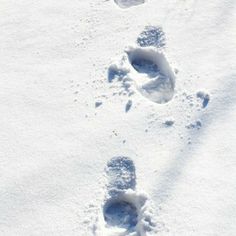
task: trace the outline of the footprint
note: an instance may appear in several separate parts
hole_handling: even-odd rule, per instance
[[[138,5],[145,3],[145,0],[114,0],[115,3],[121,8],[127,8]]]
[[[126,113],[129,112],[130,108],[131,110],[132,104],[132,100],[128,100],[128,101],[125,107],[125,111]]]
[[[172,100],[175,90],[175,85],[176,77],[163,52],[165,44],[165,35],[161,27],[157,26],[146,26],[145,28],[138,37],[136,42],[136,46],[127,48],[121,59],[111,64],[108,69],[108,83],[120,82],[120,91],[125,91],[130,98],[137,90],[139,92],[150,101],[160,104],[164,104]],[[203,107],[206,107],[209,100],[205,100]],[[124,110],[127,112],[128,109]]]
[[[98,230],[96,235],[111,236],[109,235],[124,236],[145,236],[147,232],[155,232],[155,223],[153,223],[153,216],[148,205],[148,199],[146,195],[137,192],[136,187],[136,179],[135,166],[133,162],[130,158],[122,156],[118,156],[111,159],[108,163],[106,169],[106,174],[108,182],[107,187],[107,196],[104,203],[103,208],[103,220],[96,227]]]
[[[135,190],[136,184],[136,178],[135,167],[133,162],[130,158],[121,156],[117,157],[115,157],[110,160],[107,165],[106,172],[108,179],[108,187],[107,185],[109,195],[113,196],[117,195],[125,190],[130,189]]]
[[[151,47],[142,48],[136,47],[138,48],[129,48],[126,52],[128,56],[129,62],[133,69],[129,76],[137,84],[137,88],[143,96],[154,102],[159,103],[166,103],[171,100],[174,94],[175,82],[175,75],[165,57],[163,53],[158,51]]]
[[[146,26],[145,28],[138,37],[136,43],[141,47],[147,47],[151,46],[159,48],[161,48],[165,46],[165,34],[162,29],[161,27],[157,26]]]
[[[119,228],[124,232],[134,232],[138,221],[138,217],[137,208],[130,202],[120,199],[121,200],[118,199],[114,200],[108,201],[104,207],[104,218],[106,222],[109,227],[114,227]]]
[[[140,57],[136,57],[138,58],[133,58],[133,60],[131,60],[131,63],[134,69],[140,73],[146,74],[150,77],[156,77],[160,72],[160,71],[157,65],[151,60]]]

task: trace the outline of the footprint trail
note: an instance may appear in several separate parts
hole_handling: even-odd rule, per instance
[[[160,26],[156,26],[148,25],[150,26],[146,26],[145,28],[140,34],[137,39],[137,45],[139,45],[141,47],[147,47],[152,46],[158,48],[163,48],[166,44],[165,34]]]

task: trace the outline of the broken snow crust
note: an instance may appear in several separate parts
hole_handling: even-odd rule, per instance
[[[108,236],[117,230],[128,229],[130,234],[168,236],[236,236],[236,192],[235,188],[236,172],[235,155],[236,125],[236,72],[235,64],[236,58],[236,4],[234,0],[216,0],[200,1],[164,0],[132,1],[132,5],[120,0],[121,7],[115,1],[93,0],[80,1],[54,0],[41,1],[37,0],[2,0],[0,14],[0,109],[1,113],[0,120],[0,235],[13,236],[51,235],[60,236]],[[106,166],[111,158],[124,155],[133,161],[135,168],[135,189],[133,183],[111,202]],[[160,61],[164,63],[170,76],[159,74]],[[160,56],[156,62],[147,51]],[[126,221],[119,219],[122,214],[127,216]],[[113,209],[119,209],[121,214],[114,213]],[[136,58],[132,60],[132,55],[142,55]]]

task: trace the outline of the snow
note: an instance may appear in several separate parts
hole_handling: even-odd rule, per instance
[[[236,5],[234,0],[211,0],[207,1],[191,0],[134,0],[130,1],[96,0],[59,1],[1,0],[0,23],[0,109],[1,113],[0,152],[0,235],[72,235],[89,236],[128,235],[149,236],[153,235],[232,236],[236,235],[236,189],[235,185],[236,175],[235,147],[236,133],[236,79],[236,26]],[[117,157],[126,157],[133,163],[135,174],[121,165],[121,172],[115,173],[113,181],[109,178],[108,164]],[[129,183],[129,176],[135,179],[135,184],[121,189],[116,181],[123,180]],[[111,195],[109,191],[111,185],[118,188],[117,194]],[[162,77],[164,85],[158,86]]]

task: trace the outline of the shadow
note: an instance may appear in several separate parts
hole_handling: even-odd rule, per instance
[[[104,207],[104,218],[108,225],[114,227],[118,227],[123,228],[129,231],[132,231],[137,224],[138,222],[138,216],[137,209],[132,203],[122,200],[111,200],[106,203]]]
[[[122,70],[120,70],[116,68],[110,67],[108,70],[108,82],[110,83],[114,81],[112,80],[118,79],[118,81],[120,81],[126,76],[127,72]]]
[[[142,58],[134,58],[134,59],[131,63],[131,64],[136,71],[143,74],[147,74],[148,76],[152,78],[157,76],[158,74],[159,76],[160,71],[156,63],[153,62],[153,61]]]
[[[209,109],[205,111],[201,117],[199,117],[202,122],[205,126],[202,126],[200,130],[192,130],[188,131],[189,137],[190,135],[193,142],[198,142],[206,131],[208,127],[212,122],[225,116],[227,112],[231,110],[232,106],[236,105],[236,96],[235,92],[236,86],[236,75],[232,75],[227,77],[230,78],[230,82],[226,84],[225,88],[223,88],[221,92],[222,96],[214,97],[208,107]],[[178,181],[184,169],[188,162],[192,157],[188,155],[190,149],[188,144],[184,144],[182,148],[180,146],[180,151],[176,155],[174,159],[165,172],[160,176],[159,181],[158,187],[154,193],[155,198],[158,199],[158,204],[165,202],[171,195],[174,187]],[[195,150],[196,146],[191,146],[191,151]]]

